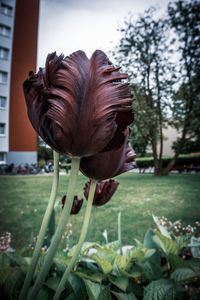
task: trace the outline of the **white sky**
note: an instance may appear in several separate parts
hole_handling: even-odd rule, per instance
[[[169,0],[87,0],[40,0],[40,13],[39,30],[38,53],[37,66],[43,67],[44,65],[47,54],[57,50],[57,54],[63,53],[64,55],[68,55],[77,50],[83,50],[89,58],[96,49],[100,49],[106,52],[110,49],[114,48],[121,35],[117,30],[120,24],[122,25],[125,18],[130,11],[135,15],[142,13],[152,5],[159,7],[161,15],[165,12]]]

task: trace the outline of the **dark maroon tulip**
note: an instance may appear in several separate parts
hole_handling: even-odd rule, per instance
[[[71,210],[70,214],[78,214],[78,212],[79,212],[81,208],[83,203],[83,199],[79,200],[77,196],[74,196],[73,204]],[[64,208],[65,203],[66,199],[66,195],[64,195],[61,201],[62,201],[62,208]]]
[[[93,205],[96,206],[101,206],[107,203],[111,198],[115,192],[119,184],[119,182],[112,180],[108,180],[110,181],[99,182],[97,183],[94,197],[93,201]],[[85,184],[84,191],[84,195],[88,201],[89,192],[90,188],[90,182],[88,182]]]
[[[91,156],[101,151],[106,151],[118,148],[124,143],[124,132],[126,128],[133,120],[132,103],[133,99],[129,89],[129,84],[120,81],[127,78],[127,74],[118,72],[120,68],[114,68],[104,52],[97,49],[89,60],[83,51],[78,51],[69,56],[64,58],[64,55],[57,56],[55,52],[47,56],[45,68],[40,68],[38,73],[29,72],[29,78],[24,82],[23,87],[30,120],[34,128],[47,144],[48,144],[56,151],[64,155],[71,157],[84,157]]]
[[[90,157],[85,157],[81,159],[80,166],[80,171],[89,178],[99,180],[99,181],[117,176],[134,168],[135,166],[135,158],[136,156],[134,151],[131,147],[129,143],[129,130],[128,127],[124,134],[125,140],[121,147],[118,149],[100,153]]]

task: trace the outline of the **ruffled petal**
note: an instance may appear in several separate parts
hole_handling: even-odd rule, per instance
[[[118,149],[100,153],[90,157],[85,157],[81,159],[80,166],[80,171],[86,176],[92,179],[98,180],[102,180],[110,178],[117,176],[134,168],[135,166],[135,158],[136,156],[134,151],[129,143],[129,131],[128,127],[124,134],[125,138],[124,144]]]

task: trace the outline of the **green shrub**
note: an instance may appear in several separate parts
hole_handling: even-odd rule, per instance
[[[180,155],[173,169],[182,170],[186,169],[186,170],[193,167],[194,169],[194,170],[200,167],[200,155]],[[146,157],[144,158],[137,158],[136,161],[136,165],[140,170],[150,168],[154,166],[154,161],[153,157]],[[163,167],[166,167],[172,158],[173,157],[163,157]]]
[[[82,248],[79,259],[76,266],[66,281],[65,289],[61,295],[60,300],[69,299],[73,300],[80,299],[86,300],[90,299],[97,300],[155,300],[174,300],[178,299],[197,300],[200,296],[200,255],[193,257],[191,249],[196,248],[200,248],[200,243],[194,241],[194,235],[198,241],[200,226],[200,222],[196,222],[196,229],[190,226],[182,228],[179,221],[172,223],[163,217],[161,218],[154,217],[154,221],[157,226],[155,229],[149,229],[146,234],[143,242],[136,241],[135,245],[122,247],[123,252],[120,256],[120,244],[118,240],[110,243],[106,242],[103,244],[85,242]],[[30,245],[21,251],[21,255],[5,252],[0,254],[0,285],[3,299],[17,299],[29,265],[33,250]],[[47,278],[42,287],[37,297],[38,300],[52,299],[56,289],[67,266],[75,250],[75,245],[67,252],[62,249],[58,249]],[[46,253],[42,251],[35,276],[38,273],[44,260]]]

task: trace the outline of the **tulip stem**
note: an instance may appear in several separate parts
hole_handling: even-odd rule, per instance
[[[70,272],[74,266],[77,260],[81,250],[83,244],[85,240],[88,229],[91,213],[93,200],[97,181],[95,180],[91,180],[89,195],[85,215],[81,232],[79,239],[79,241],[77,245],[73,256],[66,270],[65,271],[61,280],[54,296],[53,300],[58,300],[63,290],[68,276]]]
[[[118,239],[120,247],[120,255],[124,254],[123,253],[122,251],[122,247],[121,232],[121,212],[119,212],[118,217]]]
[[[28,300],[33,300],[36,296],[42,285],[47,275],[52,263],[52,261],[56,252],[58,245],[65,230],[65,227],[68,221],[70,214],[71,209],[73,202],[74,193],[75,187],[77,180],[80,162],[80,158],[72,158],[71,172],[70,176],[68,189],[67,194],[67,200],[62,211],[62,212],[56,231],[44,261],[44,263],[37,277],[35,284],[32,289],[29,295]]]
[[[42,247],[45,236],[46,231],[50,220],[51,215],[53,210],[57,192],[59,179],[59,155],[57,152],[53,151],[54,161],[54,171],[52,187],[50,196],[46,211],[43,219],[38,237],[37,243],[36,244],[31,262],[23,285],[19,299],[19,300],[23,300],[26,299],[27,293],[31,283],[40,254],[41,248]]]

